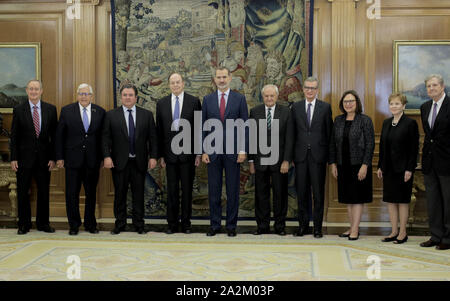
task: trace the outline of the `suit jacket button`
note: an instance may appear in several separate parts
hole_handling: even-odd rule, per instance
[[[433,139],[431,139],[431,143],[433,143]]]
[[[89,136],[86,134],[85,137],[86,138]]]
[[[87,147],[84,145],[81,147],[84,149]]]

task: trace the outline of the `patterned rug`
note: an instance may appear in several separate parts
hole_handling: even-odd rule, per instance
[[[204,233],[182,234],[167,235],[163,233],[152,232],[142,235],[124,232],[114,237],[104,230],[97,235],[82,232],[77,236],[69,236],[66,231],[58,231],[51,235],[33,230],[25,236],[18,236],[15,229],[1,229],[0,234],[0,280],[132,280],[225,281],[229,280],[248,281],[273,280],[277,281],[326,280],[408,280],[421,281],[426,280],[441,281],[450,280],[450,252],[420,247],[419,243],[427,239],[420,236],[411,237],[407,243],[400,245],[380,242],[382,236],[363,236],[357,241],[351,241],[332,235],[326,235],[321,239],[314,239],[311,235],[300,238],[290,236],[238,234],[236,238],[230,238],[223,234],[219,234],[214,237],[206,237]]]

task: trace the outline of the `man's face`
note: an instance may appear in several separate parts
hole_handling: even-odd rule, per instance
[[[174,74],[170,77],[169,82],[169,86],[172,93],[176,96],[178,96],[183,92],[184,88],[184,83],[180,75],[178,74]]]
[[[86,107],[91,103],[93,97],[91,92],[90,91],[89,87],[85,87],[80,89],[77,95],[77,100],[80,104],[81,106]]]
[[[217,70],[214,79],[215,83],[219,90],[224,91],[228,90],[229,87],[232,79],[231,75],[230,73],[229,75],[227,70]]]
[[[315,82],[310,82],[306,81],[304,85],[303,90],[305,96],[308,101],[313,101],[316,97],[318,93],[318,82],[314,81]]]
[[[443,93],[444,93],[445,86],[440,84],[438,79],[434,77],[427,81],[426,86],[427,92],[429,97],[436,101],[437,101],[441,98]]]
[[[26,92],[30,101],[35,102],[39,101],[41,97],[43,91],[40,86],[39,82],[35,81],[31,81],[27,86],[26,88]]]
[[[130,88],[126,88],[122,90],[121,97],[122,105],[129,109],[130,109],[135,105],[137,101],[137,97],[135,94],[134,89]]]
[[[278,96],[275,89],[272,87],[267,87],[266,89],[265,87],[263,94],[263,98],[264,104],[268,107],[273,107],[277,101],[278,97]]]

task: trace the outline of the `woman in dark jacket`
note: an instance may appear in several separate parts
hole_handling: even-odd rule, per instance
[[[409,205],[411,198],[413,179],[413,174],[417,164],[417,160],[419,140],[419,135],[418,126],[416,121],[404,115],[404,111],[407,101],[406,97],[400,93],[396,93],[389,96],[389,108],[394,117],[384,120],[380,140],[379,160],[377,174],[378,178],[383,179],[383,201],[388,203],[388,207],[392,229],[391,234],[382,240],[384,242],[393,242],[398,244],[406,242],[408,238],[406,231],[406,227],[409,211]],[[398,220],[400,217],[400,232],[398,228]]]
[[[330,144],[330,156],[331,172],[338,182],[338,200],[340,203],[347,204],[347,210],[350,223],[350,229],[339,236],[346,237],[350,240],[357,240],[359,237],[359,226],[363,210],[363,204],[372,202],[372,160],[374,148],[374,130],[372,120],[366,115],[362,114],[362,107],[360,99],[356,91],[350,90],[344,93],[339,104],[340,109],[343,114],[336,117],[333,128],[332,140]]]

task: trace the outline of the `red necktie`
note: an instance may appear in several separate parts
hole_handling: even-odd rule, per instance
[[[33,106],[33,115],[32,113],[33,120],[36,136],[37,137],[39,137],[40,129],[39,118],[39,114],[37,110],[37,106]]]
[[[221,97],[220,104],[220,115],[222,122],[224,121],[225,109],[225,99],[224,95],[225,95],[223,92]]]

